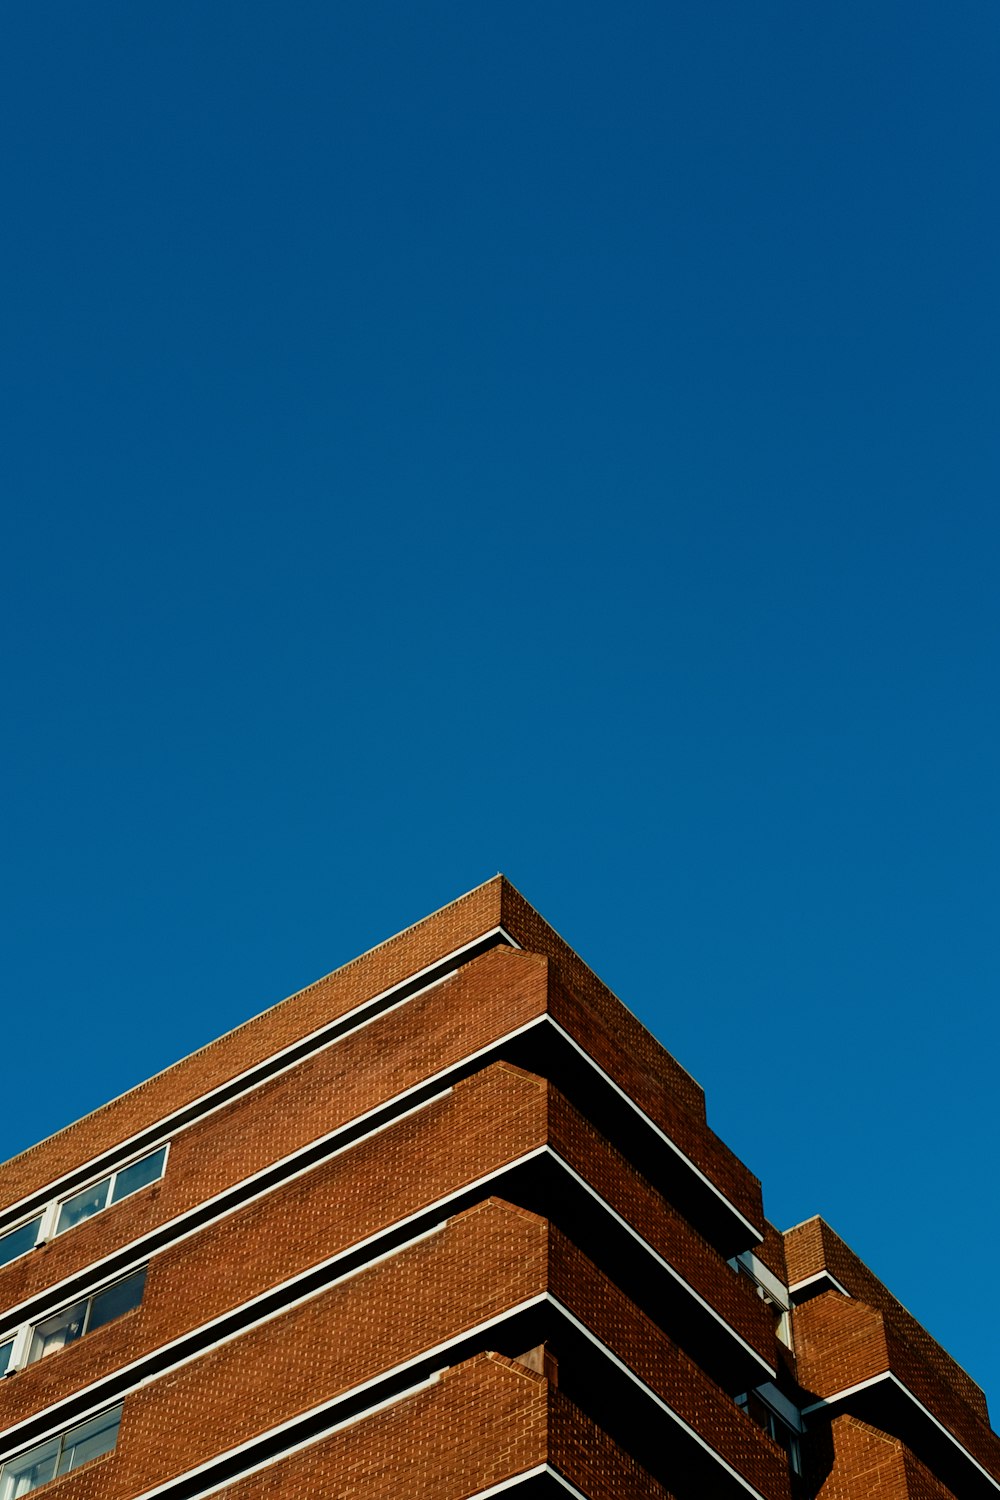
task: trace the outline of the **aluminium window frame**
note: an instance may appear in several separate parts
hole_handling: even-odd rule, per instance
[[[115,1185],[119,1176],[130,1168],[162,1151],[164,1155],[161,1171],[155,1179],[116,1202],[125,1202],[130,1197],[162,1181],[166,1174],[172,1141],[168,1139],[125,1160],[113,1169],[49,1203],[43,1212],[42,1223],[36,1246],[44,1244],[71,1231],[81,1223],[89,1222],[117,1204],[113,1197]],[[102,1207],[77,1222],[59,1230],[58,1223],[63,1207],[74,1199],[99,1186],[105,1182],[109,1184],[106,1200]]]
[[[13,1374],[22,1366],[14,1361],[19,1361],[22,1352],[23,1340],[21,1336],[23,1328],[19,1327],[12,1332],[6,1333],[0,1336],[0,1349],[11,1344],[11,1354],[6,1366],[0,1375],[0,1379],[4,1379]]]
[[[123,1412],[124,1399],[122,1398],[63,1429],[47,1438],[33,1443],[28,1447],[11,1454],[0,1463],[0,1493],[2,1493],[9,1465],[22,1461],[37,1449],[49,1447],[53,1442],[58,1443],[57,1464],[62,1461],[66,1440],[76,1431],[89,1425],[100,1417],[118,1410],[119,1416],[115,1431],[115,1442],[111,1447],[78,1465],[74,1465],[62,1473],[57,1470],[52,1476],[23,1494],[28,1495],[40,1491],[58,1479],[66,1477],[98,1459],[106,1457],[116,1451]]]
[[[77,1223],[84,1223],[118,1204],[113,1200],[114,1186],[119,1176],[131,1167],[163,1151],[163,1162],[159,1176],[144,1186],[150,1187],[163,1180],[167,1171],[172,1140],[167,1139],[124,1160],[110,1172],[106,1172],[68,1193],[48,1201],[41,1209],[37,1209],[20,1222],[9,1226],[0,1237],[0,1241],[36,1221],[38,1229],[33,1243],[17,1255],[0,1265],[1,1272],[35,1250],[75,1228],[77,1224],[68,1225],[62,1230],[57,1227],[64,1204],[106,1181],[109,1185],[107,1200],[102,1207]],[[125,1202],[128,1198],[121,1198],[117,1202]],[[142,1193],[144,1187],[134,1190]]]
[[[34,1318],[0,1334],[0,1348],[11,1342],[13,1346],[6,1369],[0,1375],[1,1381],[36,1363],[41,1363],[46,1356],[33,1360],[29,1358],[35,1332],[40,1326],[81,1303],[86,1304],[83,1332],[72,1343],[78,1342],[87,1336],[92,1303],[96,1298],[120,1283],[129,1280],[140,1271],[148,1272],[149,1262],[145,1261],[105,1282],[98,1282],[91,1290],[68,1301],[63,1301],[40,1317]],[[141,1302],[118,1316],[123,1316],[141,1306]]]
[[[0,1243],[9,1236],[16,1234],[22,1229],[37,1221],[38,1230],[32,1244],[8,1260],[0,1262],[0,1273],[45,1242],[45,1237],[52,1205],[48,1202],[43,1208],[37,1209],[22,1220],[7,1227],[0,1236]]]
[[[801,1413],[786,1397],[783,1401],[786,1410],[779,1410],[777,1402],[783,1394],[770,1383],[736,1395],[735,1405],[787,1454],[790,1471],[795,1475],[801,1477],[803,1473],[802,1440],[805,1429]],[[750,1410],[751,1399],[756,1401],[769,1419],[767,1423],[760,1423]],[[775,1429],[780,1429],[787,1437],[787,1443],[777,1436]]]

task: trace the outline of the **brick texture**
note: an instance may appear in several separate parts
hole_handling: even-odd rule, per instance
[[[551,1232],[550,1290],[694,1430],[705,1436],[713,1450],[762,1493],[777,1500],[790,1494],[785,1454],[690,1359],[605,1276],[563,1235],[555,1231]]]
[[[226,1490],[227,1500],[302,1500],[303,1495],[356,1496],[360,1500],[398,1500],[402,1496],[439,1500],[458,1500],[548,1462],[593,1500],[672,1500],[668,1493],[542,1377],[497,1354],[485,1353],[444,1372],[436,1385]]]
[[[836,1417],[818,1444],[823,1460],[814,1464],[808,1476],[811,1491],[821,1500],[925,1500],[960,1500],[928,1471],[900,1442],[850,1415]]]
[[[552,1090],[549,1135],[553,1146],[669,1263],[677,1268],[689,1283],[759,1353],[773,1365],[777,1358],[773,1319],[747,1279],[735,1273],[710,1244],[558,1093]]]
[[[508,881],[503,880],[500,890],[502,925],[525,949],[547,955],[552,961],[557,981],[576,1006],[603,1028],[619,1035],[627,1051],[647,1077],[652,1093],[668,1091],[674,1102],[703,1122],[705,1115],[704,1092],[694,1079],[664,1048],[572,949]]]
[[[973,1456],[1000,1480],[1000,1447],[994,1434],[974,1416],[967,1405],[913,1347],[896,1335],[891,1323],[880,1311],[830,1290],[808,1301],[795,1312],[795,1334],[798,1379],[803,1387],[821,1398],[890,1370],[944,1426],[954,1433]]]
[[[445,1372],[434,1386],[363,1420],[307,1450],[225,1490],[226,1500],[301,1500],[305,1496],[355,1497],[359,1500],[397,1500],[408,1496],[437,1500],[459,1500],[536,1467],[547,1459],[549,1419],[546,1382],[527,1371],[486,1354]]]
[[[126,1399],[118,1448],[107,1460],[65,1478],[65,1500],[123,1500],[202,1462],[225,1447],[235,1446],[514,1306],[545,1288],[548,1248],[544,1222],[494,1200],[450,1221],[442,1230],[284,1314],[145,1386]]]
[[[117,1246],[153,1228],[484,1047],[515,1028],[545,1013],[549,1000],[548,961],[538,956],[499,947],[471,962],[442,983],[395,1009],[180,1132],[172,1142],[168,1171],[162,1183],[103,1212],[40,1249],[0,1269],[0,1307],[10,1307],[93,1262]],[[684,1115],[679,1118],[683,1146],[699,1166],[750,1211],[759,1211],[759,1185],[709,1131]],[[632,1081],[624,1049],[593,1026],[588,1034],[575,1017],[571,1019],[583,1042],[602,1054],[609,1071],[624,1088]],[[679,1127],[665,1106],[657,1112],[663,1129]]]
[[[787,1481],[779,1451],[623,1296],[542,1219],[492,1199],[448,1222],[441,1230],[251,1331],[138,1390],[127,1398],[118,1450],[105,1461],[64,1480],[66,1496],[121,1500],[204,1460],[219,1448],[218,1433],[235,1445],[544,1291],[550,1284],[561,1300],[619,1353],[732,1463],[757,1481],[769,1500],[787,1495]]]
[[[415,973],[500,924],[503,878],[497,877],[272,1007],[92,1113],[8,1161],[0,1170],[0,1208],[13,1203],[98,1153],[151,1124]]]
[[[501,924],[527,949],[556,960],[570,987],[575,984],[590,1011],[607,1027],[620,1032],[660,1091],[669,1086],[677,1101],[696,1116],[704,1116],[704,1092],[503,877],[499,876],[287,998],[115,1100],[10,1160],[0,1168],[0,1209],[42,1188],[49,1182],[263,1060]]]
[[[897,1336],[917,1353],[961,1399],[982,1423],[989,1420],[985,1397],[981,1389],[916,1320],[822,1219],[817,1217],[795,1227],[784,1235],[789,1282],[798,1282],[820,1271],[829,1270],[853,1297],[882,1313]]]
[[[647,1182],[616,1154],[548,1082],[501,1062],[460,1083],[450,1093],[153,1258],[141,1307],[65,1350],[18,1373],[4,1388],[4,1419],[9,1425],[191,1330],[533,1150],[548,1142],[765,1357],[774,1353],[773,1322],[745,1278],[738,1277]]]

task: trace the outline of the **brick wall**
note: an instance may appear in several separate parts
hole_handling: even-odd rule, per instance
[[[695,1288],[758,1353],[774,1365],[776,1358],[775,1322],[747,1279],[734,1273],[719,1253],[585,1120],[556,1091],[552,1092],[549,1133],[553,1147],[576,1170]]]
[[[1000,1481],[1000,1443],[987,1426],[978,1420],[966,1404],[914,1348],[897,1336],[890,1322],[880,1311],[830,1290],[810,1300],[795,1311],[795,1329],[798,1377],[803,1387],[821,1398],[888,1370],[949,1430],[955,1434],[972,1455]]]
[[[118,1448],[105,1460],[59,1482],[59,1500],[123,1500],[256,1435],[507,1309],[546,1287],[547,1239],[545,1222],[492,1200],[450,1221],[441,1231],[272,1320],[134,1392],[126,1399]]]
[[[709,1446],[765,1495],[780,1500],[790,1493],[785,1455],[690,1359],[563,1235],[552,1230],[549,1272],[552,1293],[684,1420],[707,1439]]]
[[[958,1500],[901,1443],[858,1419],[846,1414],[835,1418],[826,1430],[817,1434],[816,1444],[821,1454],[821,1461],[813,1463],[807,1475],[811,1493],[815,1493],[817,1500],[924,1500]]]
[[[853,1297],[884,1314],[897,1335],[914,1349],[960,1397],[980,1421],[989,1421],[985,1396],[980,1388],[822,1219],[815,1217],[789,1231],[784,1236],[790,1281],[797,1282],[825,1269],[829,1270]]]
[[[545,1083],[501,1063],[459,1085],[453,1092],[216,1223],[160,1253],[151,1262],[141,1307],[67,1348],[15,1374],[0,1387],[5,1427],[237,1306],[518,1156],[545,1141],[547,1106]]]
[[[284,1000],[89,1115],[0,1166],[0,1208],[17,1201],[84,1161],[223,1083],[351,1009],[495,927],[500,922],[501,882],[498,877]],[[141,1002],[141,975],[137,980],[137,1002]]]
[[[85,1160],[146,1127],[380,993],[501,924],[525,947],[554,959],[569,987],[575,987],[587,1010],[606,1027],[618,1032],[661,1091],[668,1087],[674,1098],[697,1117],[704,1116],[704,1092],[586,965],[503,878],[499,876],[287,998],[94,1112],[0,1166],[0,1209],[25,1197]]]
[[[620,1036],[627,1051],[647,1074],[654,1089],[668,1092],[674,1101],[703,1122],[705,1115],[705,1092],[687,1072],[508,881],[502,880],[500,892],[503,927],[526,949],[547,955],[551,959],[557,980],[576,1005],[604,1028]]]
[[[172,1142],[166,1177],[156,1187],[105,1211],[39,1250],[0,1269],[0,1308],[10,1307],[102,1256],[125,1240],[149,1230],[454,1063],[545,1012],[549,997],[547,960],[538,956],[499,947],[473,961],[439,984],[181,1131]],[[699,1127],[685,1114],[672,1114],[665,1096],[654,1116],[664,1129],[683,1135],[679,1143],[705,1172],[718,1181],[744,1211],[761,1217],[759,1184],[703,1125]],[[586,1032],[579,1017],[565,1017],[623,1088],[636,1083],[624,1049],[594,1025]],[[95,1115],[82,1124],[77,1144],[83,1160],[104,1133],[104,1123]]]

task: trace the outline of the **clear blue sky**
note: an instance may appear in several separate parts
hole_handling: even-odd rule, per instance
[[[711,1122],[763,1179],[768,1213],[781,1226],[821,1211],[1000,1403],[997,1321],[998,476],[1000,14],[994,3],[636,3],[309,3],[15,0],[4,9],[0,55],[3,493],[5,1073],[1,1155],[15,1152],[502,868],[707,1087]]]

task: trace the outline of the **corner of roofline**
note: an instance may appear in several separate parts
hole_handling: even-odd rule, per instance
[[[778,1232],[784,1237],[810,1224],[817,1222],[822,1226],[831,1228],[822,1217],[820,1214],[816,1213]]]
[[[508,905],[510,899],[521,904],[539,920],[552,936],[570,952],[597,983],[641,1026],[649,1032],[650,1028],[591,966],[575,946],[566,939],[563,935],[505,874],[500,871],[494,879],[499,882],[500,898],[500,924],[517,939],[516,921],[509,920]],[[673,1062],[687,1077],[704,1098],[704,1088],[696,1077],[670,1052]],[[664,1051],[668,1051],[665,1043],[659,1042]]]
[[[290,1001],[306,994],[344,970],[349,969],[377,951],[388,946],[431,919],[469,899],[493,885],[497,886],[496,925],[500,925],[503,905],[503,888],[511,883],[499,872],[444,904],[319,977],[276,1001],[145,1078],[141,1079],[77,1118],[63,1125],[0,1162],[0,1168],[5,1168],[34,1154],[48,1143],[189,1061],[255,1024]]]

